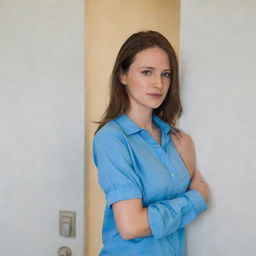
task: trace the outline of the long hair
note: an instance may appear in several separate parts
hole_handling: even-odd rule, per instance
[[[126,73],[133,62],[137,53],[143,50],[154,47],[159,47],[167,53],[169,60],[171,72],[170,86],[165,99],[159,107],[153,110],[153,113],[171,125],[175,125],[176,119],[181,116],[182,110],[179,89],[179,75],[177,59],[175,52],[169,41],[164,36],[158,32],[149,30],[150,31],[142,31],[132,34],[124,43],[119,50],[112,72],[110,82],[110,96],[109,103],[100,121],[95,123],[99,124],[95,133],[109,121],[114,119],[127,111],[129,107],[129,98],[125,88],[120,81],[120,76],[122,72]]]

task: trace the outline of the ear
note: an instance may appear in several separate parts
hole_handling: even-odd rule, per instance
[[[120,81],[123,85],[127,85],[127,74],[123,72],[120,72]]]

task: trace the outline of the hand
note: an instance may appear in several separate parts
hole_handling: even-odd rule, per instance
[[[174,144],[178,152],[183,160],[190,174],[190,177],[193,177],[194,173],[194,172],[196,169],[196,157],[194,144],[192,138],[187,134],[179,130],[173,134],[171,134],[171,137]]]
[[[191,190],[193,189],[198,191],[204,198],[206,202],[208,202],[209,196],[208,186],[206,182],[202,179],[201,173],[197,170],[195,170],[194,176],[189,187],[190,191]]]

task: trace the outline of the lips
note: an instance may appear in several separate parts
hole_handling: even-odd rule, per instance
[[[150,96],[154,98],[158,98],[162,96],[161,94],[157,94],[153,93],[155,94],[147,94]]]

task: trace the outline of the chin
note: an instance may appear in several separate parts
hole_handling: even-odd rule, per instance
[[[161,100],[157,101],[146,101],[142,102],[142,101],[139,103],[145,107],[152,109],[156,109],[156,108],[160,107],[163,102],[164,101]]]
[[[152,104],[148,106],[149,108],[156,109],[161,106],[162,103],[158,104]]]
[[[159,102],[154,102],[150,104],[152,108],[155,108],[153,109],[160,107],[163,102],[164,101],[157,101]]]

